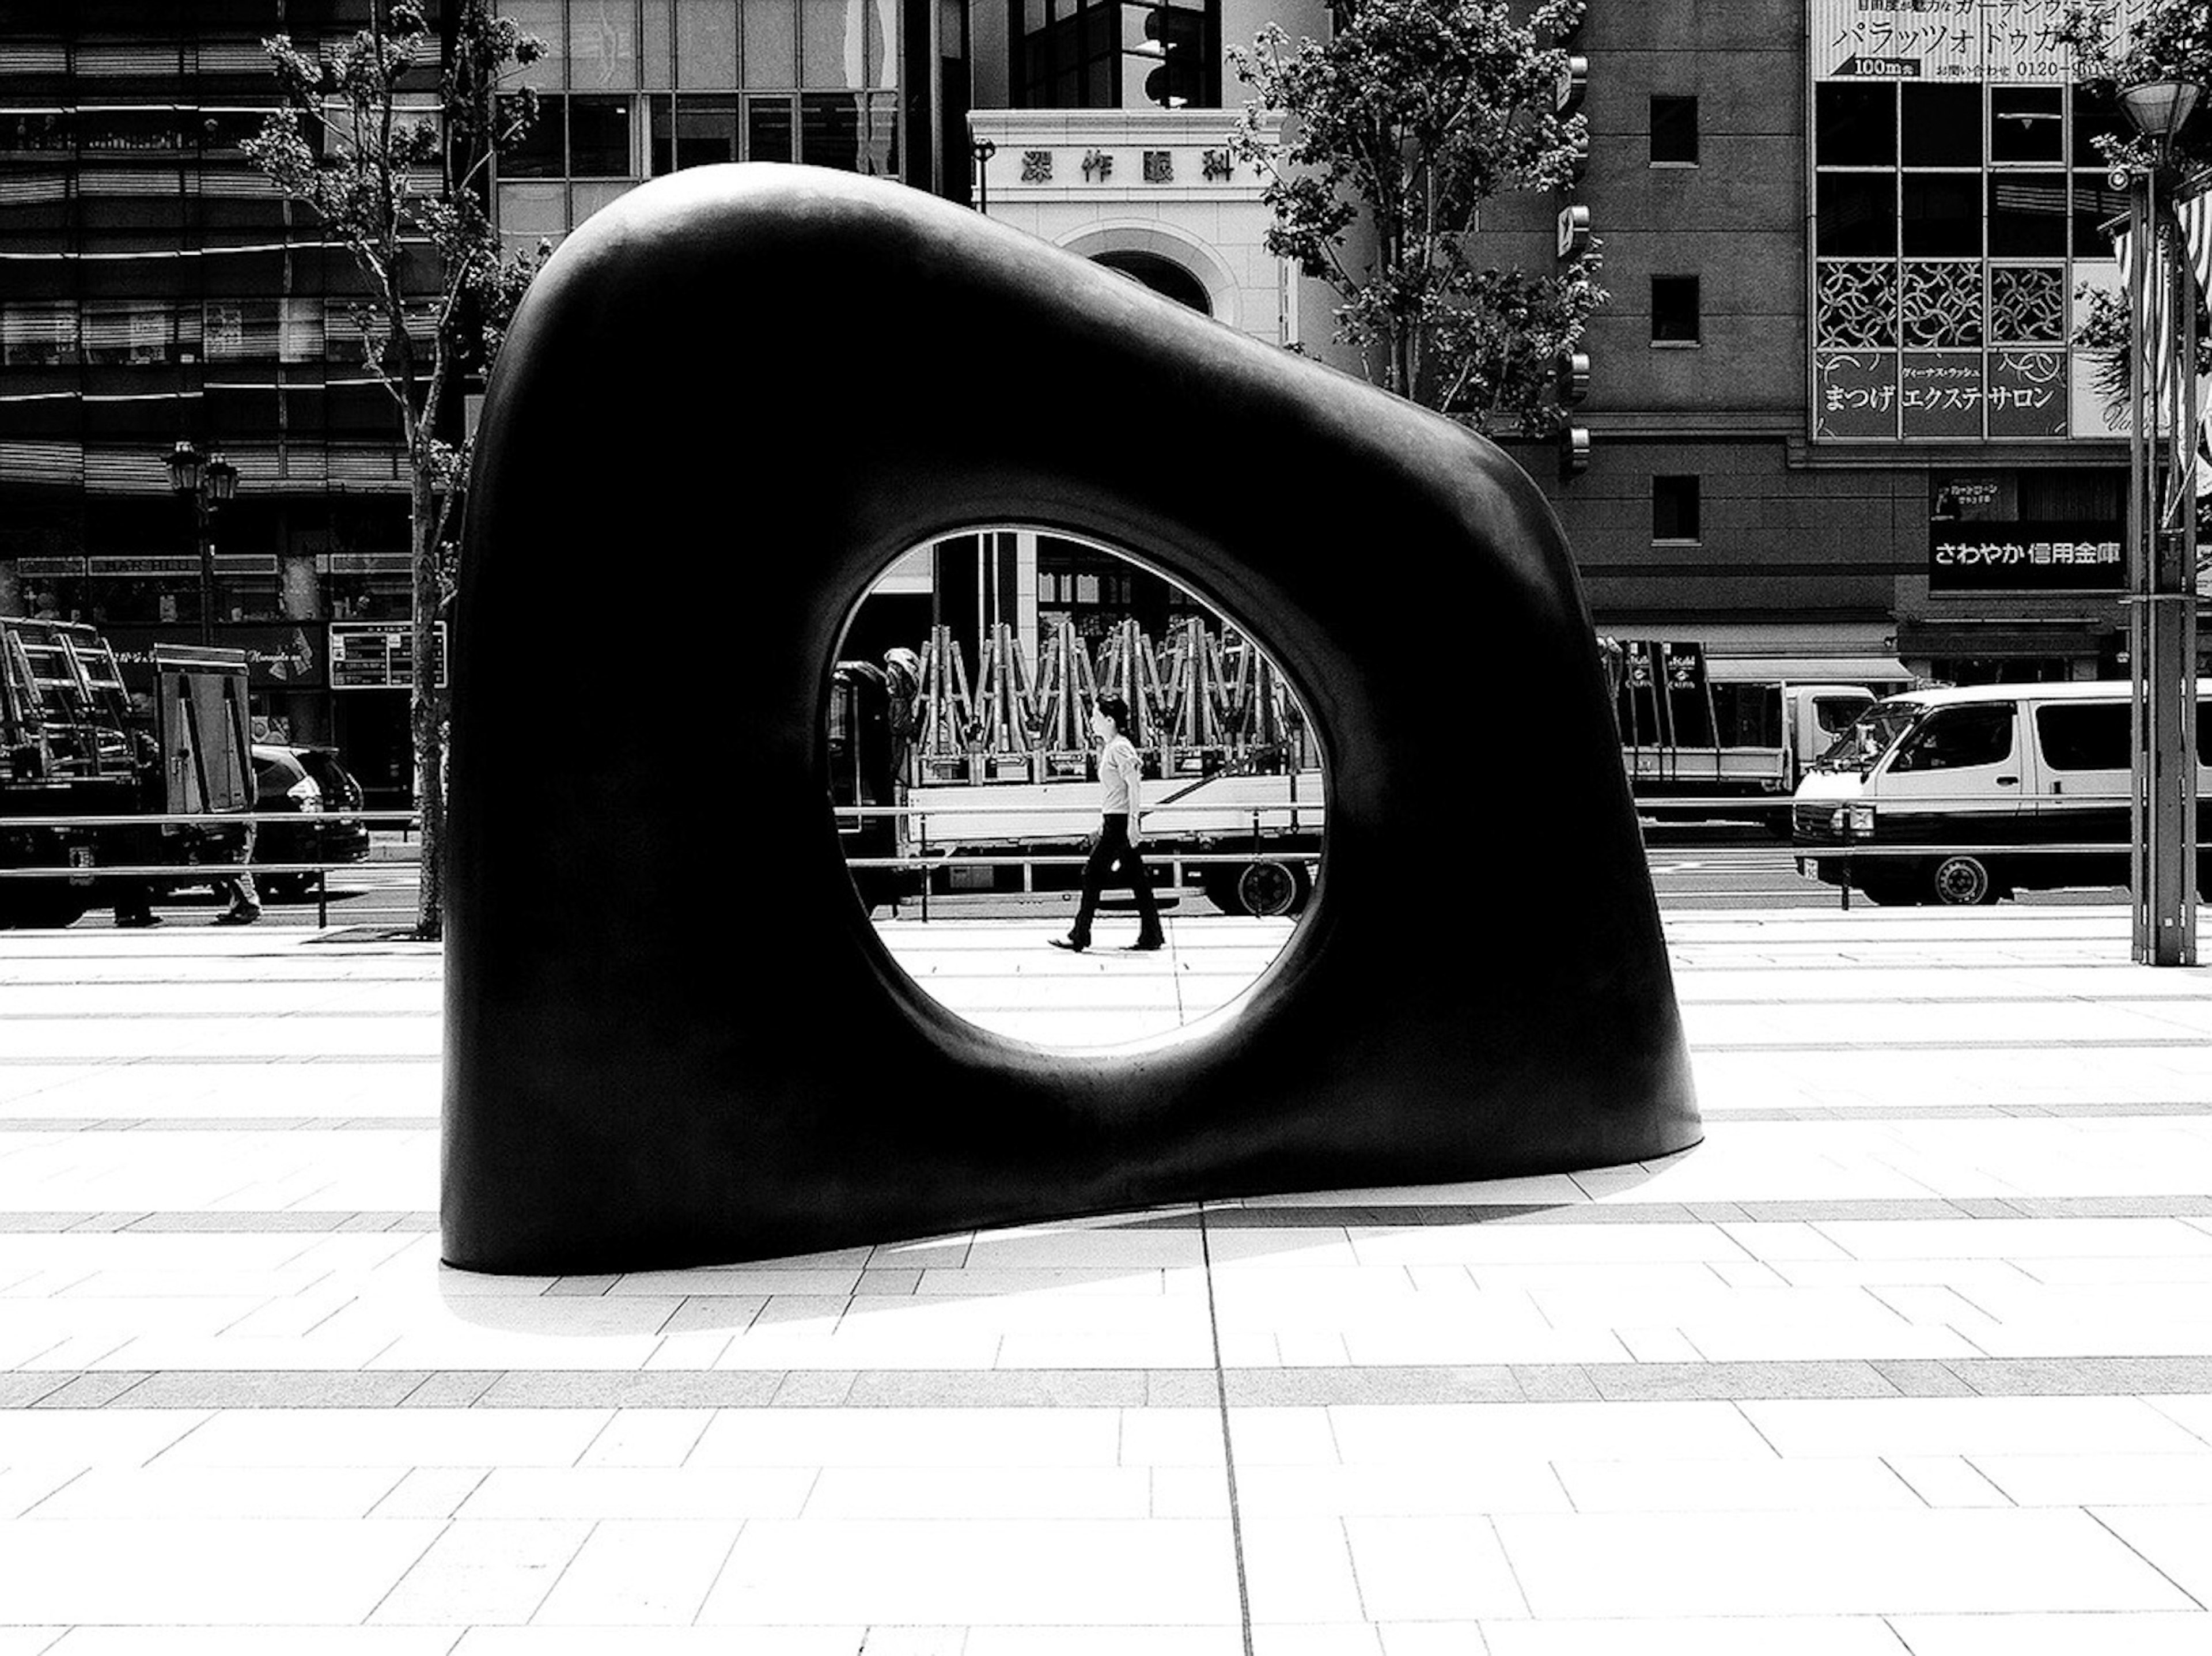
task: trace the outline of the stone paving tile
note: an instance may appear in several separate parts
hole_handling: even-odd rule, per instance
[[[1672,1399],[1894,1396],[1894,1389],[1870,1364],[1851,1361],[1740,1362],[1667,1362],[1583,1365],[1583,1372],[1601,1398],[1607,1401]]]
[[[1147,1371],[1137,1369],[1059,1370],[1039,1368],[976,1373],[923,1371],[874,1371],[858,1373],[843,1403],[853,1407],[1025,1407],[1136,1408],[1157,1403],[1149,1389]],[[1211,1372],[1197,1376],[1208,1398],[1214,1383]]]
[[[2202,1656],[2212,1635],[2212,1616],[2203,1612],[2143,1612],[2128,1613],[1988,1613],[1966,1616],[1899,1616],[1889,1619],[1897,1638],[1915,1656],[2079,1656],[2086,1651],[2124,1652],[2128,1656]]]
[[[1890,1359],[1870,1361],[1869,1366],[1901,1395],[1910,1397],[1948,1397],[1978,1395],[1974,1386],[1959,1373],[1953,1364],[1931,1361]]]
[[[501,1375],[477,1401],[477,1410],[524,1408],[712,1408],[757,1406],[771,1402],[783,1377],[766,1371],[719,1371],[712,1373],[547,1370],[511,1370]]]
[[[112,1369],[82,1374],[38,1399],[32,1406],[41,1409],[99,1409],[119,1401],[151,1377],[149,1373]]]

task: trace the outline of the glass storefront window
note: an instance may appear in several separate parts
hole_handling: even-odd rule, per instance
[[[626,88],[638,86],[637,15],[635,0],[569,0],[569,75],[572,86],[580,88]]]
[[[500,175],[506,178],[556,177],[561,174],[566,148],[566,100],[559,96],[540,97],[537,116],[525,133],[501,151],[497,162]],[[502,119],[512,119],[511,112]]]
[[[736,96],[702,97],[687,95],[678,100],[676,111],[674,165],[678,168],[739,161],[739,100]]]
[[[1817,198],[1818,251],[1823,255],[1895,257],[1898,248],[1897,180],[1893,173],[1858,174],[1822,172],[1819,176]]]
[[[11,301],[0,307],[0,365],[10,367],[50,367],[72,365],[78,362],[78,326],[76,305],[73,301]]]
[[[576,95],[568,100],[569,174],[577,178],[628,178],[633,176],[631,98]]]
[[[675,169],[675,152],[673,100],[666,96],[655,96],[648,99],[648,168],[651,176],[659,177]]]
[[[848,171],[859,171],[860,130],[860,100],[848,94],[808,94],[800,98],[802,122],[800,158],[805,164]]]
[[[797,55],[798,26],[796,0],[744,0],[744,85],[762,87],[793,86],[798,81]]]
[[[676,26],[677,84],[679,88],[728,88],[738,84],[738,12],[737,0],[677,0]]]
[[[1990,174],[1988,183],[1990,253],[1994,256],[2064,255],[2068,243],[2067,178],[2063,173],[2034,174]]]
[[[1897,161],[1896,88],[1891,84],[1823,81],[1816,88],[1816,152],[1821,165],[1835,167],[1892,167]]]
[[[802,49],[803,85],[811,88],[858,88],[863,82],[865,12],[862,0],[800,0],[803,26]]]
[[[2114,258],[2113,238],[2104,227],[2124,217],[2128,210],[2127,192],[2111,187],[2107,172],[2081,172],[2073,175],[2071,251],[2075,259]]]
[[[278,303],[274,300],[209,301],[204,313],[203,345],[208,362],[239,361],[267,362],[276,360],[278,348]]]
[[[500,185],[498,194],[498,213],[502,240],[512,247],[533,247],[541,238],[559,239],[568,229],[565,187],[559,183]]]
[[[2065,158],[2063,107],[2064,91],[2057,87],[2000,87],[1992,88],[1990,96],[1990,158],[1993,163],[2022,163],[2063,164]]]
[[[635,186],[630,180],[592,182],[580,180],[571,186],[571,217],[574,224],[580,225],[590,216]]]
[[[1902,88],[1901,159],[1905,167],[1978,167],[1983,160],[1983,92],[1978,82],[1961,85],[1906,85]]]
[[[1981,173],[1907,174],[1903,177],[1901,192],[1902,251],[1905,256],[1978,256],[1982,253]]]
[[[84,305],[81,325],[85,362],[96,365],[154,365],[168,362],[175,344],[175,318],[170,305],[161,300],[89,301]]]
[[[792,100],[789,96],[749,97],[745,100],[748,158],[757,161],[789,161],[794,160],[794,128]]]
[[[498,13],[517,23],[525,33],[537,37],[544,52],[536,63],[515,71],[515,82],[544,90],[557,90],[566,84],[566,37],[562,0],[499,0]]]
[[[1849,58],[1843,73],[1867,78],[1817,82],[1814,89],[1816,271],[1813,326],[1813,435],[1834,441],[2034,440],[2111,435],[2090,399],[2071,341],[2071,295],[2099,272],[2079,261],[2112,257],[2102,223],[2125,205],[2095,172],[2063,167],[2086,140],[2078,94],[2042,68],[1984,83],[1945,67],[1942,79],[1891,81],[1887,60]]]

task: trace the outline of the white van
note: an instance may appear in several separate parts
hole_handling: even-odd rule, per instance
[[[2110,681],[1927,690],[1877,702],[1819,759],[1795,794],[1792,831],[1802,873],[1861,892],[1876,903],[1987,904],[2021,888],[2129,884],[2133,742],[2130,685]],[[2212,824],[2212,770],[2205,765],[2204,739],[2212,734],[2212,680],[2198,681],[2198,892],[2205,894],[2211,862],[2203,848]],[[1887,845],[1936,848],[1923,855],[1838,855],[1844,849]]]

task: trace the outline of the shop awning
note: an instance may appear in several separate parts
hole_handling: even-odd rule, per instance
[[[1713,683],[1733,683],[1781,681],[1801,684],[1863,685],[1871,687],[1912,683],[1914,676],[1895,658],[1879,655],[1837,655],[1830,656],[1709,656],[1706,662],[1707,675]]]

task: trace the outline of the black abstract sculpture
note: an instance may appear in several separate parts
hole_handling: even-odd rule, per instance
[[[913,190],[807,168],[749,166],[690,170],[635,190],[575,232],[535,283],[498,364],[481,424],[455,640],[442,1240],[453,1264],[491,1271],[592,1272],[746,1257],[1211,1196],[1504,1176],[1649,1159],[1695,1143],[1700,1131],[1667,957],[1585,609],[1564,540],[1540,494],[1498,449],[1424,410],[1196,316],[1104,270]],[[936,535],[999,521],[1064,529],[1125,546],[1254,631],[1284,668],[1322,740],[1330,796],[1324,878],[1289,947],[1243,1000],[1182,1033],[1104,1054],[1060,1054],[988,1033],[940,1007],[890,961],[854,898],[830,816],[823,709],[833,654],[852,606],[894,557]]]

